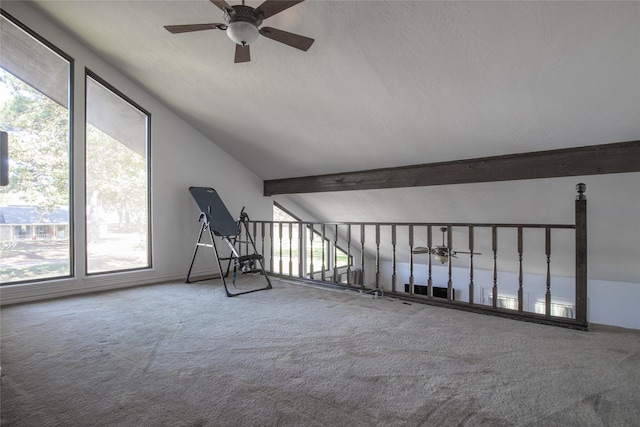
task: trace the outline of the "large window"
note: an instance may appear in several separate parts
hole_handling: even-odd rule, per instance
[[[73,276],[76,267],[73,252],[86,252],[86,274],[92,274],[149,268],[151,264],[149,135],[150,115],[121,93],[87,70],[85,85],[86,90],[85,155],[75,160],[76,175],[72,173],[72,110],[73,64],[71,59],[2,11],[0,31],[0,130],[9,137],[9,184],[0,188],[0,284],[13,284]],[[76,184],[85,189],[85,242],[77,237],[83,226],[73,228],[74,205],[72,196],[73,177],[86,180]]]
[[[71,130],[70,100],[71,59],[18,25],[3,12],[0,24],[0,129],[8,134],[10,159],[9,168],[9,185],[0,188],[0,283],[6,284],[71,276],[73,272],[70,217],[71,207],[70,152]]]
[[[313,271],[315,274],[321,272],[323,265],[326,273],[334,267],[339,268],[345,268],[350,265],[351,260],[347,253],[338,246],[334,245],[332,240],[325,235],[324,246],[321,242],[323,241],[321,232],[316,229],[312,234],[310,228],[307,229],[306,252],[307,271]]]
[[[290,275],[300,275],[299,268],[299,224],[281,223],[283,224],[274,224],[273,233],[273,246],[272,250],[273,256],[273,265],[271,269],[274,273],[278,273]],[[273,217],[274,221],[289,222],[296,222],[300,220],[275,203],[273,209]]]
[[[274,221],[282,221],[282,224],[275,224],[273,232],[273,255],[274,263],[272,272],[291,275],[299,275],[299,250],[300,242],[299,233],[300,225],[286,223],[301,221],[281,206],[274,203],[273,212]],[[329,272],[334,266],[338,268],[347,267],[350,262],[350,258],[344,250],[334,245],[331,239],[325,235],[324,240],[319,230],[313,230],[311,226],[307,225],[304,232],[305,274],[321,273],[323,265],[325,272]]]
[[[321,234],[318,230],[314,231],[310,226],[306,230],[306,272],[321,273],[323,269],[323,266],[325,271],[330,271],[330,241],[325,236],[324,243]]]
[[[151,266],[149,206],[149,164],[148,159],[149,137],[149,114],[89,71],[86,78],[86,216],[87,274],[146,268]]]

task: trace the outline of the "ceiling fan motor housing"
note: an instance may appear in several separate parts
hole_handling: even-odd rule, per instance
[[[262,13],[256,14],[256,10],[250,6],[242,5],[235,5],[230,8],[224,11],[224,18],[228,25],[234,22],[245,22],[250,23],[258,27],[262,24]]]

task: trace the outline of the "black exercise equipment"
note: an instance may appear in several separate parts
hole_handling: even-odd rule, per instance
[[[243,208],[238,219],[234,220],[216,191],[209,187],[192,187],[188,189],[201,211],[198,220],[201,224],[200,231],[185,283],[188,283],[213,279],[207,278],[195,280],[189,280],[199,247],[207,247],[212,248],[227,296],[231,297],[257,291],[271,289],[272,285],[264,269],[263,256],[257,252],[254,240],[250,233],[248,225],[249,217]],[[258,273],[266,279],[267,286],[263,287],[235,292],[230,292],[225,281],[233,262],[233,272],[232,281],[235,289],[238,269],[242,274]],[[214,235],[218,237],[228,245],[231,253],[226,257],[220,257],[215,241]],[[212,243],[202,243],[202,237],[206,229]],[[253,249],[253,253],[242,254],[242,246],[244,242],[245,251],[249,253],[249,243]],[[228,261],[226,271],[223,271],[221,261]],[[242,233],[242,226],[244,228],[246,240],[240,240]]]

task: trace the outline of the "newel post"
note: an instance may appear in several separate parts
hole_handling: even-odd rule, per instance
[[[575,202],[575,242],[576,264],[575,285],[576,321],[582,323],[587,324],[587,200],[585,195],[586,187],[585,183],[580,183],[575,186],[578,193]]]

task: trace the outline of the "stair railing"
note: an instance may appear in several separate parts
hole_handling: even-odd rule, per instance
[[[585,184],[578,184],[575,205],[575,222],[571,224],[450,223],[442,222],[329,222],[291,221],[251,221],[257,246],[262,248],[268,273],[278,277],[356,290],[424,303],[579,329],[587,329],[587,221]],[[553,275],[552,271],[556,252],[565,260],[573,258],[575,265],[569,274]],[[557,287],[567,292],[567,280],[573,281],[570,291],[573,295],[556,300],[554,282],[562,282]],[[463,268],[453,266],[456,257],[468,256],[465,278],[461,276]],[[534,273],[527,272],[525,266],[530,259],[539,260]],[[571,242],[552,254],[554,240]],[[436,256],[437,247],[445,247],[445,260]],[[531,240],[540,243],[538,251],[534,250],[526,244]],[[437,242],[440,229],[445,229],[443,245]],[[512,253],[503,253],[502,246],[513,248]],[[502,271],[502,264],[509,264],[511,271]],[[404,276],[407,280],[403,289],[399,282]],[[572,239],[562,234],[568,231],[575,235]],[[462,240],[464,247],[458,249],[457,240]],[[532,280],[540,286],[531,286]],[[508,263],[502,261],[506,256]]]

